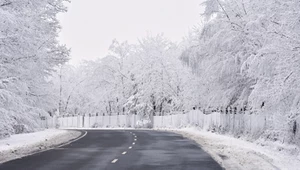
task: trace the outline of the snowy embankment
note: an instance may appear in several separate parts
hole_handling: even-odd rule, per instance
[[[52,129],[31,133],[13,135],[8,138],[2,139],[0,141],[0,163],[26,156],[35,153],[51,149],[56,146],[60,146],[61,145],[72,141],[76,139],[81,136],[82,133],[78,131],[72,131]]]
[[[283,145],[279,143],[270,142],[262,140],[258,140],[255,142],[249,142],[245,140],[217,134],[201,130],[194,128],[186,128],[182,129],[163,129],[169,131],[181,134],[185,137],[189,138],[195,141],[218,162],[226,169],[235,170],[273,170],[277,169],[284,170],[296,170],[300,168],[299,150],[296,146],[288,145]]]

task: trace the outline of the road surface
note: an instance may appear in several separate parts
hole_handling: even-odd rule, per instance
[[[167,132],[140,130],[89,130],[84,137],[68,145],[29,156],[1,164],[0,165],[0,170],[217,170],[222,169],[215,161],[194,142],[177,134]]]

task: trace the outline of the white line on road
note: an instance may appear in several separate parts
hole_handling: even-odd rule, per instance
[[[119,159],[115,159],[110,163],[116,163],[118,160]]]
[[[134,141],[137,141],[137,139],[134,139]]]
[[[132,146],[130,146],[129,149],[132,149]]]
[[[59,148],[60,148],[70,144],[81,139],[86,136],[88,132],[86,130],[85,133],[81,136],[77,138],[66,143],[62,144],[56,147]],[[44,151],[46,151],[45,149]]]
[[[127,152],[126,151],[121,154],[125,155]]]
[[[134,145],[135,145],[135,142],[131,143]]]
[[[81,139],[87,135],[87,131],[84,132],[86,133],[81,136],[64,144],[62,144],[58,146],[55,148],[50,148],[43,150],[35,152],[31,152],[34,154],[30,154],[26,155],[29,156],[35,154],[41,153],[47,151],[55,149],[57,150],[58,149],[64,149],[60,147],[63,147],[72,143]]]

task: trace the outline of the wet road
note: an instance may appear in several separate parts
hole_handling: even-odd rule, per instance
[[[85,137],[68,145],[8,162],[0,164],[0,170],[216,170],[223,169],[215,161],[194,142],[179,135],[174,133],[167,132],[140,130],[89,130]]]

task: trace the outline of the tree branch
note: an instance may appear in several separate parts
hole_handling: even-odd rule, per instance
[[[242,5],[245,15],[247,15],[247,12],[245,8],[244,0],[242,0]]]
[[[219,0],[216,0],[224,13],[226,16],[226,17],[232,26],[234,27],[234,25],[240,27],[238,28],[243,28],[241,26],[231,21],[231,19],[225,9],[222,5]]]
[[[232,23],[232,22],[229,16],[222,5],[219,0],[216,0],[224,13],[229,21]]]
[[[292,71],[286,78],[285,77],[284,83],[288,80],[293,73]]]
[[[7,6],[12,4],[12,2],[7,2],[5,3],[0,5],[2,7]]]

